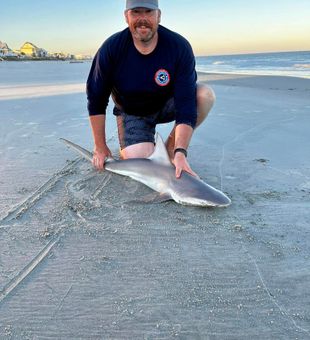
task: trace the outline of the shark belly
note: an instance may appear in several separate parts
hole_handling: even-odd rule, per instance
[[[154,171],[154,164],[147,159],[138,161],[135,159],[129,160],[117,161],[106,164],[105,169],[117,174],[129,177],[147,186],[153,190],[162,194],[166,194],[169,193],[169,186],[166,176],[162,176],[162,169],[157,169],[157,171]],[[139,162],[138,166],[137,167],[136,162]]]

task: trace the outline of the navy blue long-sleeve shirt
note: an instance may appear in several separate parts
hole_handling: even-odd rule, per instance
[[[113,35],[105,41],[98,51],[93,61],[87,83],[88,110],[90,115],[96,115],[105,114],[111,92],[126,114],[145,116],[152,114],[162,109],[167,100],[173,97],[175,102],[176,112],[176,124],[186,124],[194,127],[197,119],[196,84],[197,78],[195,67],[195,61],[192,49],[187,40],[178,34],[162,26],[158,26],[158,42],[156,48],[150,54],[144,55],[139,52],[134,45],[132,37],[128,28]]]

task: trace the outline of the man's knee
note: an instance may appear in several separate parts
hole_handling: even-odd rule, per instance
[[[215,94],[212,88],[209,86],[205,84],[201,83],[197,83],[197,101],[198,107],[201,106],[201,107],[206,106],[210,107],[210,108],[214,105],[216,98]]]
[[[214,104],[216,99],[215,93],[211,87],[205,84],[201,83],[197,83],[197,108],[198,114],[196,127],[201,124],[208,115]]]
[[[154,144],[149,142],[141,142],[143,143],[139,143],[131,145],[130,145],[121,150],[120,149],[120,153],[121,159],[140,158],[146,158],[150,156],[154,151]]]

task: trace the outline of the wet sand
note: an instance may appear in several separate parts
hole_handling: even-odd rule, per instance
[[[98,173],[85,161],[78,158],[59,141],[58,137],[65,137],[91,150],[92,143],[85,107],[84,93],[67,93],[41,94],[41,96],[0,99],[1,126],[0,179],[0,339],[7,339],[247,339],[308,339],[310,335],[310,298],[308,293],[310,281],[309,197],[310,191],[309,127],[310,119],[310,80],[282,77],[200,75],[200,80],[209,83],[216,92],[217,102],[205,124],[197,129],[189,150],[189,162],[203,180],[227,193],[233,202],[230,207],[222,209],[184,207],[172,202],[157,204],[137,203],[136,199],[150,193],[150,189],[130,179],[106,172]],[[116,155],[118,148],[114,119],[109,111],[109,144]],[[159,127],[164,138],[171,128],[170,124]]]

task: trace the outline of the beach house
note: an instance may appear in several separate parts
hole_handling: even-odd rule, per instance
[[[0,56],[5,56],[11,52],[11,50],[5,42],[1,42],[0,40]]]
[[[14,58],[18,57],[18,54],[16,53],[8,47],[7,43],[3,42],[0,41],[0,60],[7,59]]]
[[[25,42],[20,49],[20,53],[27,56],[34,57],[46,57],[48,54],[49,53],[45,50],[41,48],[39,48],[32,43],[30,42]]]

